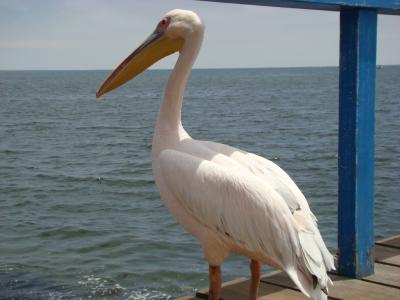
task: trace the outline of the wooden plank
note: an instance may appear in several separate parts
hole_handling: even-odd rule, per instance
[[[400,300],[400,294],[398,289],[364,281],[339,276],[330,274],[335,286],[329,289],[329,297],[335,299],[363,300],[368,299],[380,300],[395,299]],[[261,282],[274,284],[297,290],[297,288],[286,274],[281,272],[272,276],[263,277]]]
[[[221,291],[220,298],[227,300],[241,299],[246,298],[246,294],[248,291],[247,287],[244,283],[248,280],[245,278],[240,278],[238,279],[223,283]],[[208,291],[208,287],[197,292],[196,295],[199,298],[203,299],[207,299]]]
[[[376,245],[387,246],[391,247],[398,248],[400,249],[400,235],[396,235],[398,236],[391,237],[378,241],[375,243]]]
[[[279,286],[273,285],[260,284],[260,288],[258,300],[309,300],[309,298],[305,297],[301,292],[284,288]],[[240,298],[243,299],[248,299],[246,298]]]
[[[373,256],[374,241],[373,222],[374,190],[374,131],[375,97],[376,49],[377,21],[376,11],[359,9],[341,10],[340,17],[339,110],[339,150],[338,161],[339,183],[338,226],[339,265],[338,270],[340,274],[349,277],[358,278],[373,274],[374,261]]]
[[[310,300],[306,297],[298,291],[293,290],[284,288],[276,285],[272,285],[260,284],[260,288],[259,293],[258,300]],[[221,295],[220,300],[239,300],[248,299],[248,294],[238,293],[237,289],[234,288],[227,291],[222,291]],[[203,293],[201,298],[194,298],[197,299],[207,299],[207,293]]]
[[[392,247],[388,247],[379,245],[375,245],[375,262],[380,263],[387,264],[395,266],[400,267],[400,254],[399,249],[394,248]]]
[[[361,8],[375,9],[382,14],[389,14],[400,15],[400,0],[202,0],[205,1],[218,2],[265,6],[271,6],[287,8],[292,8],[311,9],[318,10],[339,11],[344,8],[348,8],[352,7]]]
[[[304,296],[301,292],[284,288],[276,285],[272,285],[260,284],[258,300],[307,300],[308,298]],[[240,300],[247,299],[249,294],[249,280],[244,278],[239,279],[231,281],[223,284],[221,291],[220,300]],[[197,293],[196,297],[200,299],[207,299],[208,295],[208,289],[203,289]]]
[[[369,276],[361,279],[364,281],[392,287],[400,289],[400,268],[394,266],[382,264],[377,263],[376,265],[375,263],[375,274]],[[400,295],[400,290],[399,293]]]

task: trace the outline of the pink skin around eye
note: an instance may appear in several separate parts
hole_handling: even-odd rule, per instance
[[[170,20],[168,17],[165,17],[160,21],[159,26],[160,28],[164,30],[168,27]]]

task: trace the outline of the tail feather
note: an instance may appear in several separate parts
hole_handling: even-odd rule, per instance
[[[308,282],[304,276],[299,276],[297,270],[293,269],[290,269],[286,270],[287,273],[291,279],[300,290],[302,293],[308,297],[312,297],[311,296],[309,292],[310,288],[308,288],[309,283]]]
[[[327,300],[328,298],[327,294],[324,293],[323,290],[319,289],[314,289],[310,296],[312,297],[309,297],[315,300]]]
[[[317,300],[327,300],[327,296],[323,291],[318,285],[314,288],[313,283],[312,277],[307,275],[298,270],[291,269],[288,273],[289,276],[303,294],[312,299]]]
[[[334,258],[327,248],[325,244],[322,239],[321,235],[318,230],[316,226],[315,227],[314,233],[316,242],[319,247],[323,257],[325,265],[328,271],[334,270],[336,269],[335,267]]]
[[[333,257],[329,252],[325,245],[319,232],[315,220],[310,217],[308,213],[299,210],[295,212],[294,217],[299,228],[298,232],[299,244],[301,249],[300,254],[297,258],[297,264],[292,270],[286,270],[289,276],[305,295],[315,300],[327,300],[328,287],[333,284],[327,273],[330,270],[334,269],[334,262]]]

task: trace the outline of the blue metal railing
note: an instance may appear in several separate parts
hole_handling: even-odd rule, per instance
[[[377,14],[384,14],[400,15],[400,0],[247,0],[205,0],[207,1],[309,9],[340,11],[340,52],[339,75],[339,150],[338,161],[339,183],[338,220],[338,239],[339,273],[344,276],[360,278],[374,273],[374,237],[373,218],[374,196],[374,155],[375,107],[376,53],[377,29]]]

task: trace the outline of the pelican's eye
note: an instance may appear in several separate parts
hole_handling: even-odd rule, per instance
[[[164,17],[159,23],[157,27],[158,30],[160,30],[164,31],[168,26],[170,22],[170,18],[168,17]]]

